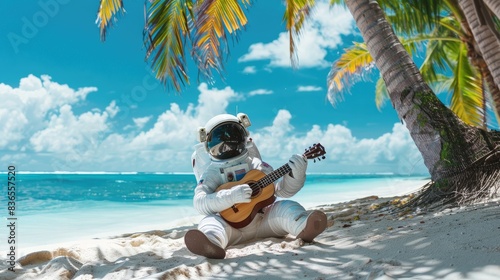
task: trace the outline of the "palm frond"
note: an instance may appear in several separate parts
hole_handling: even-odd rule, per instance
[[[451,109],[463,120],[467,123],[474,126],[483,127],[484,123],[484,104],[485,102],[483,88],[483,82],[480,76],[471,66],[467,57],[467,48],[463,45],[459,45],[457,50],[453,50],[456,55],[456,66],[453,70],[454,74],[450,90],[453,93],[451,101]]]
[[[190,82],[186,71],[185,50],[186,40],[189,38],[191,30],[189,23],[192,18],[192,0],[154,0],[147,9],[146,25],[144,32],[144,39],[147,50],[146,59],[152,58],[152,67],[157,79],[166,84],[169,79],[177,91],[180,91],[181,85]]]
[[[492,19],[495,25],[497,30],[500,30],[500,19],[496,17],[493,17]]]
[[[463,30],[458,19],[453,15],[449,15],[451,16],[444,16],[439,20],[439,24],[434,28],[442,31],[437,33],[440,34],[447,34],[447,36],[453,36],[457,38],[459,38],[463,36]]]
[[[374,69],[373,59],[367,49],[365,43],[360,43],[354,42],[354,46],[346,50],[344,54],[334,63],[327,79],[328,91],[328,97],[331,103],[335,105],[338,101],[343,99],[343,95],[344,89],[349,87],[355,83],[362,80],[369,80],[369,76],[372,69]],[[423,42],[427,41],[431,38],[424,35],[406,39],[400,38],[401,43],[409,53],[416,53],[422,46]],[[378,109],[381,109],[384,103],[389,97],[383,79],[379,78],[376,85],[375,98],[375,102]]]
[[[420,36],[418,35],[410,38],[398,37],[401,43],[408,53],[413,56],[414,55],[418,54],[423,48],[424,43],[428,41],[430,37],[424,36],[426,35]]]
[[[338,101],[343,99],[343,94],[348,87],[361,80],[367,80],[370,74],[370,70],[374,68],[373,60],[366,47],[365,43],[354,42],[352,47],[346,49],[343,55],[336,61],[333,64],[327,79],[328,91],[328,97],[331,103],[335,105]],[[403,46],[410,54],[415,53],[420,50],[425,42],[436,42],[457,43],[461,41],[454,38],[446,38],[437,37],[433,34],[422,34],[409,38],[399,38]],[[436,54],[431,53],[433,44],[429,43],[427,51],[427,55],[423,65],[425,74],[429,75],[427,77],[430,81],[437,71],[436,66],[440,69],[445,69],[447,65],[441,61],[441,56],[445,56],[444,50],[440,48],[436,48]],[[383,92],[383,80],[379,80],[376,89],[376,94],[375,103],[380,110],[387,96],[387,92]]]
[[[424,1],[418,0],[409,0],[405,1],[395,0],[385,0],[383,1],[379,1],[379,4],[386,13],[388,20],[393,26],[397,34],[403,34],[411,36],[416,34],[423,33],[430,29],[434,26],[441,15],[445,6],[443,4],[443,0],[428,0]]]
[[[452,84],[454,80],[453,77],[447,76],[442,74],[438,74],[433,82],[429,84],[435,94],[449,93],[449,92],[452,87],[453,89]]]
[[[437,79],[438,73],[445,71],[452,68],[452,63],[449,59],[446,50],[452,44],[461,44],[461,42],[451,40],[449,41],[444,38],[441,40],[435,37],[428,42],[426,52],[425,59],[421,65],[420,70],[425,80],[430,83],[434,82]],[[432,33],[430,36],[433,37]]]
[[[209,80],[212,76],[211,70],[215,69],[220,75],[223,69],[223,64],[224,54],[229,54],[229,49],[227,45],[227,33],[236,37],[238,31],[242,29],[247,23],[246,15],[237,0],[208,0],[204,1],[199,1],[195,7],[194,12],[196,20],[193,30],[195,30],[192,55],[198,67],[199,73]],[[250,5],[250,0],[241,0],[243,7]]]
[[[296,50],[295,39],[299,35],[305,21],[310,15],[311,11],[315,4],[315,0],[285,0],[285,12],[282,20],[286,23],[286,28],[289,34],[289,51],[292,67],[296,67],[298,63],[298,59],[296,54]]]
[[[451,109],[464,121],[468,124],[481,127],[485,127],[486,90],[483,86],[483,80],[481,76],[470,63],[467,56],[466,37],[460,23],[462,15],[455,0],[429,0],[425,1],[415,0],[402,1],[398,0],[379,0],[380,4],[397,33],[406,38],[400,40],[407,51],[413,55],[418,55],[421,51],[422,46],[425,46],[425,57],[420,69],[424,78],[433,88],[436,93],[443,92],[451,93]],[[331,69],[328,81],[329,88],[328,95],[330,101],[336,101],[335,97],[343,90],[343,86],[348,86],[347,79],[343,77],[344,73],[352,73],[341,67],[338,60]],[[375,101],[379,110],[387,97],[383,80],[379,79],[377,83]],[[337,4],[342,0],[331,0],[330,4]]]
[[[339,5],[343,5],[345,7],[346,5],[345,0],[330,0],[330,6]]]
[[[385,82],[384,81],[381,75],[380,78],[376,81],[375,97],[375,102],[378,110],[381,110],[386,101],[390,99],[388,93]]]
[[[123,13],[125,11],[122,0],[100,0],[99,9],[98,8],[96,23],[99,27],[101,40],[105,40],[108,28],[112,26],[114,20],[116,20],[116,14],[119,12]]]
[[[349,88],[350,85],[360,80],[367,80],[370,73],[370,70],[375,68],[372,58],[366,47],[366,43],[358,43],[354,42],[354,46],[346,50],[338,60],[334,62],[327,78],[328,94],[328,98],[334,106],[338,101],[343,99],[344,88]]]

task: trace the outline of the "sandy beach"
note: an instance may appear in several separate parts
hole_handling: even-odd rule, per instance
[[[451,208],[435,212],[418,211],[414,212],[395,211],[395,207],[409,196],[382,198],[371,196],[351,201],[314,207],[323,210],[329,218],[329,227],[311,243],[305,243],[291,236],[253,241],[228,248],[226,258],[222,260],[212,260],[191,254],[184,246],[183,237],[186,231],[196,226],[196,222],[187,222],[174,228],[132,233],[106,238],[83,240],[37,248],[18,259],[14,272],[8,270],[8,264],[2,263],[0,279],[207,279],[408,279],[500,279],[500,201],[497,200],[466,207]]]

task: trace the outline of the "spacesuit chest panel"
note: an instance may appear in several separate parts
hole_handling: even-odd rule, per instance
[[[232,165],[228,165],[222,166],[219,168],[221,177],[224,182],[232,182],[241,180],[251,168],[247,162],[242,162],[244,163],[237,163]]]

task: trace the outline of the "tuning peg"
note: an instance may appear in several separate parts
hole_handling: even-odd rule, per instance
[[[315,164],[316,160],[316,159],[314,159],[313,161]]]
[[[322,156],[322,159],[325,159],[326,157],[327,156]]]

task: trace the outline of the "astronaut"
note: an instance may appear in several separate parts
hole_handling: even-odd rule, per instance
[[[229,208],[236,204],[250,202],[253,191],[247,183],[237,184],[231,188],[215,191],[218,187],[227,182],[236,182],[242,179],[248,171],[255,169],[267,174],[273,171],[272,167],[261,160],[260,154],[249,135],[247,128],[250,124],[248,116],[241,113],[236,116],[227,114],[218,115],[209,120],[204,128],[199,128],[199,142],[198,147],[202,147],[203,151],[199,148],[192,157],[193,168],[198,181],[195,191],[193,204],[196,210],[205,216],[199,223],[197,229],[189,230],[185,235],[184,239],[186,246],[190,252],[213,259],[223,259],[226,255],[225,248],[254,239],[260,239],[270,237],[283,237],[289,234],[301,239],[305,242],[312,242],[314,238],[324,231],[327,225],[327,216],[319,210],[307,211],[297,202],[290,200],[283,200],[279,198],[288,198],[294,195],[303,187],[306,176],[307,160],[301,155],[293,155],[288,162],[291,172],[285,175],[275,183],[275,194],[278,198],[276,201],[260,210],[249,224],[241,228],[234,228],[220,216],[219,212]],[[204,163],[200,156],[204,152],[210,159]]]

